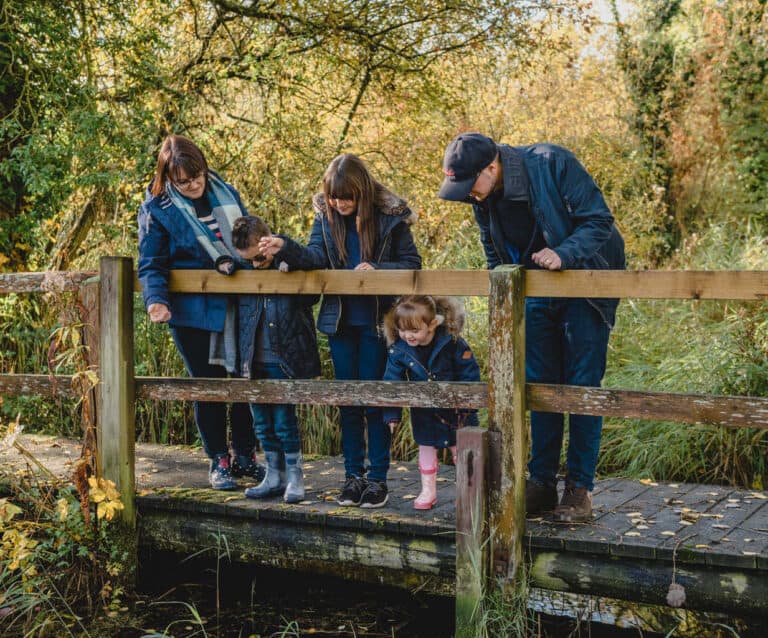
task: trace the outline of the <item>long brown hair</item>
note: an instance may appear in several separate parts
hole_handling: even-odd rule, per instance
[[[347,256],[345,244],[345,226],[339,213],[330,204],[330,199],[352,199],[356,202],[357,218],[357,229],[360,240],[361,261],[375,261],[374,252],[377,240],[378,226],[375,216],[375,209],[383,200],[386,194],[392,194],[384,186],[373,178],[362,160],[354,154],[346,153],[338,156],[331,161],[323,176],[322,185],[326,208],[325,213],[331,227],[331,234],[341,261],[346,264]]]
[[[172,135],[165,137],[159,152],[155,173],[150,191],[155,196],[163,193],[167,182],[179,179],[180,173],[183,170],[187,177],[193,177],[203,173],[206,177],[206,187],[207,181],[208,165],[204,155],[200,148],[187,138],[179,135]]]

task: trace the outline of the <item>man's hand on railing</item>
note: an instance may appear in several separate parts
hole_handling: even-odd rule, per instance
[[[388,425],[392,434],[394,434],[397,428],[400,424],[400,421],[394,420],[390,420],[389,422],[388,420]]]
[[[542,250],[532,254],[531,258],[537,265],[544,269],[551,270],[559,270],[562,266],[562,262],[560,256],[553,250],[549,248],[544,248]]]
[[[160,303],[152,303],[147,309],[150,319],[154,323],[164,323],[170,320],[171,316],[171,313],[167,305]]]

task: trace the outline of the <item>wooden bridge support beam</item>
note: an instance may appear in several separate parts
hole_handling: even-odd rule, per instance
[[[456,622],[455,637],[460,638],[474,638],[482,634],[481,629],[483,612],[482,605],[484,596],[488,562],[487,555],[488,542],[487,509],[487,482],[485,474],[488,467],[488,431],[478,427],[466,427],[457,431],[457,443],[459,456],[456,471]]]

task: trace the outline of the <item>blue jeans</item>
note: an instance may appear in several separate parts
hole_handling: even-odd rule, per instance
[[[597,310],[584,299],[530,298],[526,300],[526,382],[599,387],[605,372],[608,340],[610,329]],[[564,414],[531,411],[531,458],[528,466],[530,477],[543,485],[555,485],[564,433]],[[569,441],[567,453],[567,478],[575,484],[592,491],[602,431],[602,417],[596,416],[569,414]]]
[[[255,433],[264,451],[275,452],[296,453],[301,450],[298,424],[295,407],[291,404],[254,404],[250,405],[253,416]],[[253,379],[287,379],[288,377],[278,363],[262,363],[254,362],[253,367]]]
[[[386,480],[390,462],[390,452],[391,434],[389,427],[383,422],[383,410],[379,407],[341,406],[340,411],[342,446],[346,476],[363,476],[365,472],[365,436],[367,423],[369,469],[368,479],[381,481]],[[342,380],[382,380],[386,361],[386,345],[377,333],[375,326],[342,327],[339,333],[328,338],[336,378]]]
[[[228,374],[223,366],[208,364],[210,332],[190,327],[170,326],[171,335],[181,355],[188,373],[191,377],[226,378]],[[203,448],[209,458],[229,452],[226,429],[227,417],[227,407],[225,403],[215,402],[196,402],[194,404],[194,416]],[[256,441],[253,431],[252,418],[248,403],[232,403],[230,415],[232,446],[234,453],[248,456],[252,454]]]

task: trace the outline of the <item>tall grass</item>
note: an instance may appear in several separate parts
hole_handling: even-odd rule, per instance
[[[617,326],[611,341],[608,371],[604,385],[617,388],[768,397],[768,302],[696,301],[647,301],[625,300],[620,305]],[[610,419],[606,421],[599,467],[601,473],[682,481],[724,483],[762,490],[768,483],[768,430],[620,419]],[[768,255],[756,249],[765,242],[759,229],[737,241],[726,239],[737,235],[718,224],[701,236],[696,236],[676,258],[675,268],[695,270],[764,269],[768,266]]]

